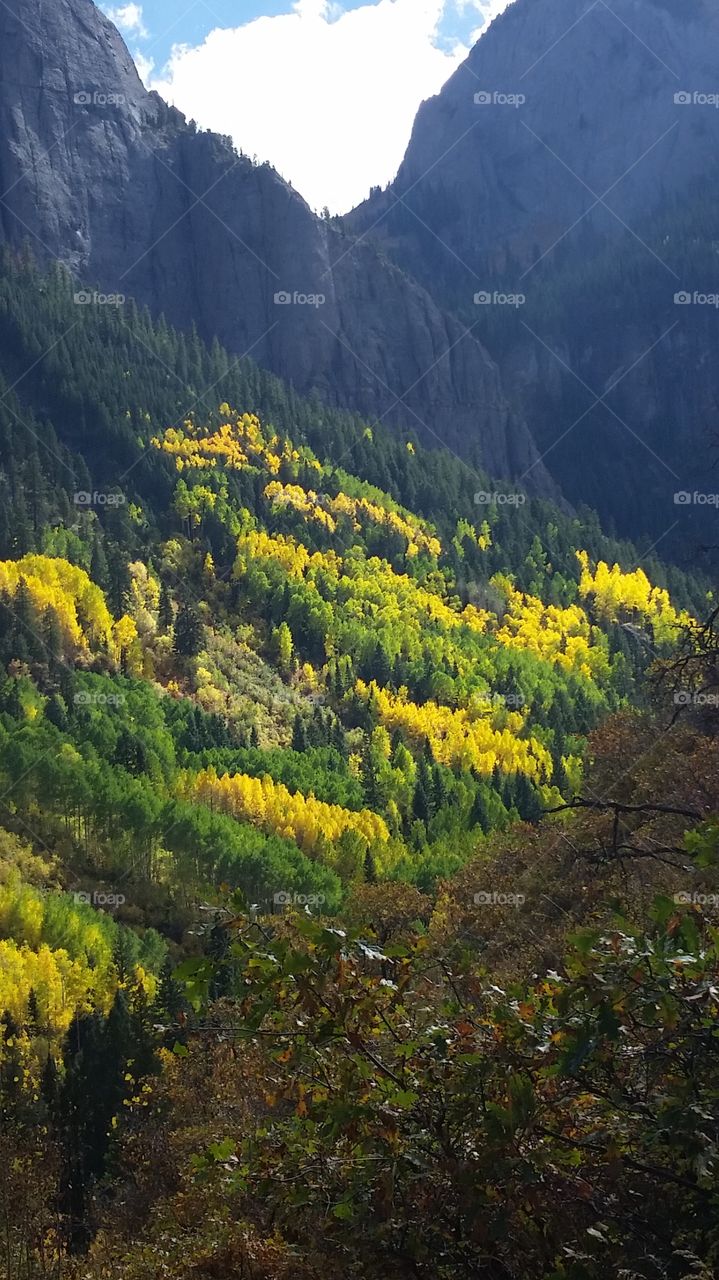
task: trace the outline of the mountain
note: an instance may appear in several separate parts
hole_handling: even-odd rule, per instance
[[[351,407],[367,416],[422,430],[428,440],[440,438],[458,450],[478,442],[486,468],[498,476],[521,476],[529,467],[536,490],[552,491],[526,427],[508,405],[496,366],[465,327],[442,311],[425,291],[364,243],[356,244],[322,219],[267,165],[257,165],[235,152],[227,139],[201,132],[143,87],[119,33],[90,0],[11,0],[0,8],[0,236],[13,247],[27,243],[38,257],[66,262],[84,285],[135,298],[185,330],[195,325],[205,340],[219,339],[232,353],[247,353],[306,393],[315,389],[330,403]]]
[[[587,3],[583,0],[516,0],[489,28],[439,95],[421,106],[398,178],[346,218],[347,229],[381,244],[390,257],[429,289],[440,304],[464,318],[498,362],[514,410],[528,421],[546,464],[571,501],[586,500],[626,533],[644,531],[695,552],[694,524],[703,525],[702,541],[716,542],[708,472],[713,438],[719,429],[715,294],[716,199],[719,194],[715,68],[719,60],[719,13],[704,0],[676,3],[642,0]],[[521,293],[527,301],[520,307],[474,306],[476,292]],[[674,493],[698,489],[703,512],[676,511]],[[677,309],[675,293],[710,301]]]
[[[657,0],[621,0],[612,8],[601,0],[554,0],[550,6],[535,0],[515,0],[484,34],[440,93],[420,108],[398,176],[385,192],[378,191],[347,220],[354,229],[382,236],[420,280],[429,281],[436,292],[435,259],[446,264],[441,276],[462,284],[469,303],[487,268],[526,270],[572,228],[597,203],[589,219],[595,230],[617,238],[675,193],[684,193],[707,172],[708,149],[716,142],[718,126],[713,104],[677,104],[674,95],[713,94],[719,50],[719,15],[701,0],[661,3]],[[437,252],[429,262],[426,250],[433,237]]]

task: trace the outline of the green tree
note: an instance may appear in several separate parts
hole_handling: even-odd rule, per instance
[[[282,674],[286,676],[290,674],[293,652],[293,643],[291,630],[286,622],[282,622],[273,633],[273,641],[274,653],[278,667]]]
[[[186,604],[181,604],[175,620],[174,633],[174,649],[177,654],[186,658],[194,658],[203,650],[205,642],[205,629],[196,611],[190,606]]]

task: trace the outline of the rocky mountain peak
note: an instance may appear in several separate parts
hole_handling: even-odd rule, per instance
[[[712,105],[719,90],[719,13],[702,0],[515,0],[480,39],[441,93],[421,106],[406,154],[394,184],[356,210],[349,223],[360,231],[372,226],[391,243],[400,234],[405,240],[402,261],[423,279],[421,255],[412,254],[411,242],[422,239],[422,220],[470,269],[485,263],[488,254],[509,251],[526,265],[537,246],[544,251],[594,204],[591,224],[621,231],[623,222],[649,213],[668,193],[680,193],[700,178],[712,160],[719,114]]]

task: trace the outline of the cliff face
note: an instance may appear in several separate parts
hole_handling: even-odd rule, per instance
[[[194,322],[204,339],[219,338],[233,353],[247,353],[306,392],[315,388],[331,402],[352,408],[369,417],[412,427],[463,451],[478,443],[485,466],[497,476],[519,476],[538,458],[528,430],[503,394],[499,372],[481,345],[422,288],[364,242],[358,244],[314,215],[302,199],[268,166],[256,166],[216,135],[196,133],[177,112],[144,89],[119,33],[90,0],[9,0],[0,11],[0,237],[15,246],[27,242],[36,256],[66,261],[83,283],[134,297],[182,328]],[[536,489],[550,492],[552,485],[540,463],[531,473]]]
[[[389,256],[430,290],[438,304],[479,323],[475,331],[500,366],[503,385],[518,415],[526,419],[550,471],[571,501],[586,500],[628,534],[664,538],[672,525],[685,526],[686,514],[674,508],[673,492],[706,487],[713,442],[719,437],[719,376],[716,359],[718,311],[706,305],[675,306],[675,293],[717,294],[716,219],[719,187],[719,8],[704,0],[516,0],[484,35],[439,95],[421,107],[397,180],[348,216],[348,228],[380,242]],[[476,291],[521,291],[527,302],[519,309],[473,306]]]
[[[589,225],[617,236],[671,194],[681,194],[705,173],[717,141],[719,112],[705,99],[719,92],[719,11],[699,0],[550,0],[517,0],[492,24],[438,96],[421,105],[400,173],[387,191],[376,193],[348,218],[352,228],[386,238],[399,258],[425,279],[428,257],[434,265],[444,241],[447,277],[471,287],[471,272],[492,262],[528,265],[589,214]],[[692,98],[691,103],[675,102],[675,95]]]

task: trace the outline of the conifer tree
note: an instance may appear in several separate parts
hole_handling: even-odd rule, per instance
[[[160,592],[158,608],[158,622],[160,627],[163,631],[167,631],[173,624],[174,616],[171,597],[168,587],[163,581],[160,586]]]
[[[307,750],[307,734],[304,720],[299,711],[295,717],[293,725],[292,746],[293,750],[299,752],[303,752]]]
[[[367,884],[377,884],[377,874],[375,860],[370,848],[368,847],[365,855],[364,864],[364,879]]]
[[[205,640],[204,627],[196,611],[190,605],[182,604],[179,608],[174,627],[174,649],[178,655],[188,658],[194,658],[200,653],[204,646]]]

